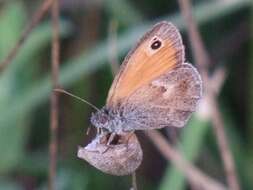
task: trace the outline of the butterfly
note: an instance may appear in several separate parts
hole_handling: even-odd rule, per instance
[[[153,26],[130,51],[124,60],[115,78],[109,91],[105,106],[91,116],[91,123],[97,128],[105,130],[111,133],[120,134],[126,132],[132,132],[136,130],[141,130],[156,129],[166,127],[181,127],[185,126],[192,113],[196,110],[196,107],[202,95],[202,83],[200,75],[194,66],[185,62],[185,54],[184,47],[181,36],[177,28],[171,23],[164,21]]]
[[[134,172],[138,168],[142,161],[143,153],[139,142],[134,132],[136,130],[141,130],[156,129],[166,127],[181,127],[185,126],[192,113],[194,112],[202,95],[202,82],[199,74],[195,67],[188,63],[185,63],[185,54],[181,36],[178,30],[172,23],[164,22],[160,22],[152,27],[152,29],[146,33],[129,53],[124,60],[113,82],[108,94],[106,104],[102,109],[94,108],[98,111],[92,115],[91,122],[98,130],[96,137],[87,146],[78,148],[78,157],[83,159],[95,167],[104,172],[114,175],[128,175]]]

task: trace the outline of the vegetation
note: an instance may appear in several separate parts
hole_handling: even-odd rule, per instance
[[[80,1],[62,0],[60,4],[61,11],[60,24],[61,52],[60,77],[60,83],[63,88],[91,102],[98,107],[103,107],[113,77],[110,64],[110,49],[115,42],[117,57],[121,62],[127,52],[149,27],[158,21],[166,20],[174,23],[181,31],[186,50],[186,60],[194,64],[194,59],[191,53],[191,48],[186,31],[186,26],[179,9],[177,1],[141,1],[119,0],[95,1]],[[51,63],[50,59],[52,34],[51,18],[49,13],[31,33],[13,60],[0,74],[0,189],[8,190],[35,189],[47,189],[49,157],[48,149],[49,139],[50,108],[49,101],[52,84],[50,75],[51,71]],[[252,91],[253,59],[252,53],[253,43],[252,37],[253,17],[252,13],[253,3],[249,0],[214,1],[204,0],[193,1],[193,12],[213,64],[210,73],[221,67],[226,69],[226,78],[222,87],[218,100],[225,125],[226,134],[235,162],[237,174],[239,178],[241,189],[253,189],[252,173],[253,153],[252,129],[253,121],[253,95]],[[77,158],[77,145],[86,145],[94,135],[94,128],[88,136],[84,133],[90,125],[89,118],[93,109],[84,104],[65,95],[60,95],[59,146],[56,185],[58,189],[71,189],[76,190],[83,189],[131,189],[131,177],[115,177],[102,173],[89,165],[84,161]],[[205,173],[222,183],[226,185],[226,179],[220,154],[210,120],[201,118],[196,114],[190,121],[186,127],[177,131],[178,137],[178,148],[184,156]],[[164,160],[157,150],[142,133],[138,133],[144,153],[144,160],[137,173],[138,188],[147,190],[155,189],[159,190],[176,189],[194,189],[184,176],[175,166]],[[16,0],[2,0],[0,4],[0,63],[4,60],[16,43],[22,32],[29,23],[42,1]],[[112,23],[116,23],[116,32],[111,36],[110,29]],[[116,38],[114,43],[109,36]],[[161,131],[166,135],[167,129]]]

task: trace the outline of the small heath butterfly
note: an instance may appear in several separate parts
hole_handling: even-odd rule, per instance
[[[191,64],[185,63],[184,46],[179,32],[173,24],[168,22],[160,22],[144,35],[132,50],[128,54],[122,64],[119,71],[114,80],[109,92],[105,106],[100,110],[93,114],[91,118],[91,123],[100,131],[95,139],[87,146],[78,150],[78,157],[85,159],[92,165],[105,172],[115,175],[124,175],[129,174],[136,170],[142,161],[142,151],[137,138],[134,133],[135,130],[143,130],[156,129],[166,127],[183,127],[195,110],[198,102],[202,95],[202,82],[199,73]]]
[[[200,76],[198,72],[191,64],[185,63],[184,52],[181,36],[177,29],[173,24],[166,22],[160,22],[144,35],[134,48],[128,54],[122,64],[119,71],[114,80],[109,92],[106,104],[100,111],[92,115],[91,122],[95,127],[105,129],[112,133],[119,134],[123,132],[128,132],[136,130],[143,130],[167,127],[183,127],[186,123],[190,116],[195,110],[202,93],[202,84]]]

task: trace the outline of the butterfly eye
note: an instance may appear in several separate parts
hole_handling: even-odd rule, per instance
[[[110,114],[109,113],[109,110],[105,108],[104,110],[103,110],[106,115]]]
[[[151,44],[151,48],[154,50],[155,50],[161,47],[162,43],[160,40],[156,40]]]
[[[108,117],[104,115],[100,117],[100,121],[103,125],[104,124],[108,122]]]

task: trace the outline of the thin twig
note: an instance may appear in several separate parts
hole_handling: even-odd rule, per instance
[[[115,76],[119,69],[119,64],[117,56],[117,32],[118,24],[116,20],[111,20],[108,29],[108,46],[109,44],[108,51],[109,49],[108,56],[109,60],[114,77]]]
[[[132,175],[132,186],[131,190],[138,190],[137,185],[136,172],[133,172]]]
[[[224,123],[222,117],[222,115],[218,107],[219,107],[216,98],[218,92],[214,92],[214,89],[208,84],[212,84],[212,78],[208,77],[208,67],[210,63],[210,59],[207,52],[205,48],[197,27],[196,23],[192,14],[191,5],[189,0],[178,0],[182,14],[184,18],[187,25],[188,34],[190,39],[193,51],[194,56],[196,63],[199,68],[202,75],[206,95],[209,96],[210,100],[211,118],[216,137],[217,137],[218,144],[223,162],[225,170],[228,185],[231,190],[240,190],[238,179],[236,173],[234,162],[232,155],[226,135],[224,127]]]
[[[158,131],[152,130],[147,130],[149,131],[145,131],[145,133],[165,158],[173,163],[177,168],[181,170],[187,179],[193,184],[201,189],[208,190],[226,190],[225,186],[220,183],[219,183],[203,173],[198,169],[185,160],[184,160],[182,154],[181,156],[180,152],[173,148],[167,141]]]
[[[182,14],[185,20],[187,30],[189,37],[190,43],[192,47],[192,51],[195,59],[196,64],[198,67],[204,81],[205,82],[206,81],[208,76],[207,69],[209,65],[210,61],[206,50],[200,35],[196,24],[194,18],[192,14],[191,6],[189,0],[178,0],[181,11]]]
[[[51,190],[57,189],[55,187],[56,172],[57,160],[58,141],[57,143],[58,125],[58,115],[59,117],[58,105],[59,101],[58,100],[58,94],[54,91],[52,89],[51,96],[51,112],[50,133],[50,143],[49,147],[50,153],[49,177],[49,184],[48,189]],[[55,0],[52,6],[52,26],[53,30],[52,47],[52,75],[53,89],[58,87],[59,85],[59,50],[60,46],[59,37],[59,7],[58,0]]]
[[[6,57],[0,64],[0,72],[2,72],[7,65],[10,64],[13,59],[14,59],[20,48],[27,38],[36,25],[37,25],[47,12],[51,6],[54,0],[44,0],[43,4],[42,4],[36,12],[31,21],[25,29],[18,40],[16,44]]]

